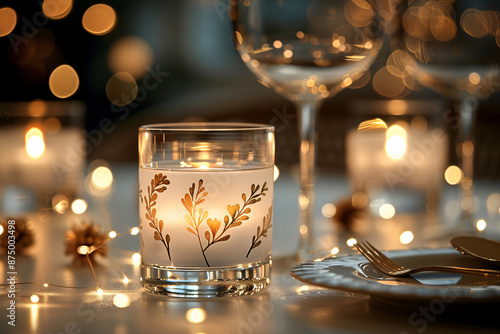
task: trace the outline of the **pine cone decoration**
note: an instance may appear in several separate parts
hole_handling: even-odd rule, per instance
[[[9,241],[7,236],[12,235],[15,237],[15,249],[16,253],[22,253],[28,248],[34,244],[34,230],[33,226],[31,222],[27,221],[23,218],[7,218],[7,219],[0,221],[1,230],[2,232],[0,235],[0,248],[8,249]],[[9,225],[16,227],[9,230]],[[14,221],[14,224],[10,224],[8,223]]]
[[[107,242],[109,238],[107,234],[100,231],[100,227],[95,225],[92,223],[82,222],[81,224],[72,226],[72,229],[66,231],[65,235],[66,237],[66,244],[65,254],[73,256],[73,263],[79,265],[87,264],[87,252],[90,261],[93,265],[97,263],[95,259],[97,253],[101,256],[106,256],[108,249]]]

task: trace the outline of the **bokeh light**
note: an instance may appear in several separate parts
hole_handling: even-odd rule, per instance
[[[135,235],[139,234],[139,230],[140,231],[138,227],[134,227],[130,229],[129,232],[131,235]]]
[[[46,133],[53,134],[55,134],[59,132],[61,128],[61,124],[58,118],[54,117],[48,117],[43,123],[43,128],[45,129]]]
[[[372,84],[374,90],[382,96],[392,98],[402,96],[405,89],[405,85],[402,79],[394,75],[389,71],[387,67],[383,67],[377,71],[373,77]]]
[[[68,210],[69,206],[68,198],[64,195],[62,194],[58,194],[53,197],[52,202],[52,206],[54,210],[55,211],[60,214],[63,214]]]
[[[487,224],[485,220],[483,219],[481,219],[477,221],[476,226],[476,227],[478,231],[482,231],[486,228]]]
[[[414,236],[412,232],[410,231],[404,231],[400,236],[400,240],[401,244],[408,244],[412,242],[414,238]]]
[[[85,200],[81,199],[77,199],[73,201],[71,207],[72,211],[76,214],[83,214],[87,209],[87,203]]]
[[[108,5],[104,4],[96,4],[87,9],[83,16],[82,21],[83,26],[85,30],[92,34],[97,35],[103,35],[108,33],[115,27],[117,18],[116,13],[113,8]]]
[[[135,265],[140,265],[142,261],[141,258],[141,254],[139,253],[134,253],[132,256],[132,263]]]
[[[346,243],[349,247],[353,247],[357,242],[358,241],[354,238],[351,238],[347,240]]]
[[[202,308],[190,308],[186,313],[186,318],[188,322],[195,324],[201,323],[206,320],[207,315],[206,311]]]
[[[40,299],[38,295],[34,294],[30,296],[30,301],[33,303],[38,303]]]
[[[280,174],[278,167],[275,164],[274,166],[274,173],[273,177],[274,176],[273,180],[276,181],[278,178]]]
[[[461,182],[461,181],[463,177],[463,174],[462,170],[458,167],[453,165],[448,167],[445,171],[444,176],[447,183],[451,185],[455,185]]]
[[[322,208],[321,210],[322,214],[325,218],[331,218],[335,216],[337,210],[335,205],[331,203],[326,203]]]
[[[125,308],[129,306],[131,301],[130,302],[130,298],[127,295],[123,294],[116,294],[113,298],[113,303],[116,307],[121,308]]]
[[[103,166],[96,168],[92,174],[92,182],[95,187],[99,189],[106,189],[111,186],[111,185],[113,181],[113,175],[110,169],[104,166]]]
[[[117,234],[116,231],[110,231],[108,234],[109,238],[114,239],[112,238],[116,238]]]
[[[151,68],[154,60],[154,54],[153,50],[147,41],[139,37],[133,36],[125,36],[115,42],[110,49],[108,56],[108,65],[113,73],[126,72],[133,76],[136,80],[142,77],[147,73],[148,68]]]
[[[382,205],[381,205],[379,209],[379,214],[382,218],[386,219],[390,219],[393,218],[396,212],[396,211],[393,205],[387,203]]]
[[[67,16],[70,12],[73,6],[73,0],[44,0],[42,7],[43,12],[47,18],[55,20],[61,19]]]
[[[79,78],[77,73],[71,66],[67,65],[61,65],[55,69],[51,74],[49,80],[49,86],[52,93],[57,97],[62,99],[67,98],[73,95],[77,90],[79,86]]]
[[[3,37],[8,35],[12,32],[15,27],[17,23],[17,16],[15,10],[9,7],[3,7],[5,8],[0,8],[0,37]]]
[[[128,73],[124,72],[118,72],[111,77],[108,81],[106,87],[106,93],[109,101],[118,106],[124,106],[134,101],[137,96],[138,92],[138,87],[136,82],[133,76]]]

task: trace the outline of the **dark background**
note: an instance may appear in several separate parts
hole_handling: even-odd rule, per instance
[[[272,90],[261,85],[244,65],[233,46],[231,22],[227,14],[228,0],[139,1],[123,0],[110,0],[103,2],[113,7],[117,14],[117,25],[110,33],[100,36],[91,35],[82,26],[81,20],[85,10],[97,2],[91,1],[75,1],[68,16],[60,20],[44,20],[41,14],[41,1],[2,1],[0,7],[11,7],[17,12],[18,20],[17,26],[9,36],[0,38],[0,101],[58,100],[50,92],[48,81],[51,71],[61,64],[70,64],[77,72],[80,79],[79,89],[69,100],[82,100],[86,104],[85,130],[98,129],[101,119],[113,120],[114,130],[104,136],[103,142],[90,153],[89,160],[104,158],[110,161],[137,161],[137,127],[142,124],[192,120],[227,121],[246,121],[273,124],[278,128],[276,139],[277,164],[292,165],[298,163],[298,142],[294,109],[291,104]],[[107,63],[107,55],[113,42],[126,35],[138,36],[148,42],[154,52],[152,67],[169,74],[158,86],[126,107],[118,110],[108,99],[105,92],[108,79],[113,75]],[[338,173],[344,170],[344,141],[346,130],[355,126],[360,119],[355,111],[364,100],[369,106],[371,100],[388,100],[375,92],[370,83],[359,89],[346,89],[333,98],[327,100],[322,109],[319,124],[319,147],[318,162],[321,167]],[[483,105],[478,122],[477,175],[498,176],[500,159],[497,131],[500,116],[496,109],[498,98],[492,97]],[[28,43],[34,39],[52,35],[56,45],[55,51],[48,58],[25,61],[22,50],[26,43],[19,44],[20,52],[13,52],[13,42],[18,35]],[[372,74],[382,66],[390,53],[390,35],[372,70]],[[429,90],[407,93],[405,99],[435,99],[440,97]],[[141,87],[141,78],[136,81]]]

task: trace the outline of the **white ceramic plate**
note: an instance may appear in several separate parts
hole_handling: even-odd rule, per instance
[[[293,277],[306,283],[323,287],[368,294],[375,300],[387,303],[419,302],[454,303],[471,303],[500,302],[500,277],[490,278],[477,275],[464,274],[422,273],[405,278],[394,278],[383,275],[379,272],[361,255],[356,254],[324,259],[318,262],[308,262],[295,266],[291,272]],[[483,263],[470,259],[451,248],[443,248],[439,249],[414,249],[383,252],[388,256],[403,266],[436,265],[451,265],[475,267],[484,267]]]

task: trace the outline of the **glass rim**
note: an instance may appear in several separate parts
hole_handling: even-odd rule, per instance
[[[143,125],[139,127],[139,132],[149,131],[166,132],[198,132],[221,131],[227,132],[234,131],[244,131],[267,130],[274,131],[274,126],[256,123],[234,122],[180,122],[178,123],[163,123]]]

